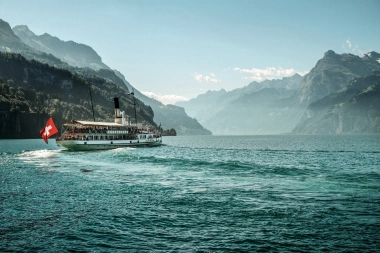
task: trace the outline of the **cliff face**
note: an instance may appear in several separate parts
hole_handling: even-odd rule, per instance
[[[310,134],[330,134],[353,133],[380,133],[380,71],[376,71],[369,75],[364,77],[352,80],[348,86],[338,92],[329,95],[309,105],[305,114],[301,122],[294,128],[293,133]]]
[[[18,139],[35,138],[40,138],[39,130],[43,128],[49,115],[45,113],[31,113],[27,111],[11,110],[12,104],[8,102],[0,102],[0,138]]]
[[[325,53],[323,58],[318,61],[316,65],[304,78],[301,84],[301,88],[298,92],[298,99],[300,104],[304,107],[308,106],[309,104],[330,94],[335,92],[348,85],[351,80],[367,75],[375,71],[380,69],[380,63],[367,55],[361,57],[350,54],[336,54],[334,51],[330,50]]]

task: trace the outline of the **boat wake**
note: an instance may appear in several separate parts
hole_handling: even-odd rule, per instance
[[[28,160],[32,160],[44,158],[47,158],[55,156],[61,152],[63,150],[49,150],[45,149],[43,150],[27,151],[23,151],[20,155],[19,153],[19,158],[26,161]]]

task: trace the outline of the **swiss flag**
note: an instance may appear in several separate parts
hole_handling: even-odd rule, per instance
[[[45,127],[44,128],[40,130],[40,134],[42,138],[43,138],[46,143],[48,143],[48,138],[57,133],[58,133],[58,130],[55,125],[53,121],[52,117],[50,117],[47,122]]]

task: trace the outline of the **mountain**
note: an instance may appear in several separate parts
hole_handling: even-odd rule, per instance
[[[297,73],[290,77],[285,77],[281,79],[265,80],[261,82],[254,81],[252,82],[246,87],[245,92],[248,93],[254,92],[266,88],[273,88],[277,89],[294,90],[299,89],[301,85],[302,77]]]
[[[36,50],[22,42],[20,38],[14,34],[9,24],[1,19],[0,20],[0,51],[4,52],[19,53],[23,55],[26,58],[30,60],[35,60],[44,63],[48,64],[55,67],[66,68],[70,66],[59,59],[50,54],[44,53]]]
[[[82,68],[88,67],[96,70],[103,69],[110,69],[107,65],[103,63],[101,57],[89,46],[71,41],[63,41],[56,37],[50,35],[46,33],[38,36],[31,31],[29,29],[26,25],[18,25],[12,29],[15,34],[20,38],[22,42],[31,47],[41,52],[44,52],[48,54],[51,54],[72,66]]]
[[[176,105],[185,108],[185,109],[189,116],[195,117],[199,120],[202,121],[203,117],[202,116],[203,113],[213,114],[214,110],[216,113],[219,109],[219,103],[225,101],[225,95],[228,93],[223,89],[219,90],[221,91],[208,91],[204,94],[197,96],[197,98],[186,101],[177,102]]]
[[[337,54],[332,50],[327,51],[310,72],[302,77],[298,74],[278,80],[266,80],[262,82],[252,82],[247,86],[230,91],[209,91],[187,102],[180,102],[175,105],[164,105],[160,102],[145,96],[129,83],[121,73],[116,70],[112,70],[102,62],[100,57],[91,47],[71,41],[65,42],[48,34],[37,36],[25,26],[17,26],[12,30],[7,22],[0,20],[0,51],[22,54],[26,59],[38,61],[68,71],[74,75],[98,78],[108,84],[115,84],[115,92],[121,90],[122,93],[134,90],[139,103],[143,108],[145,103],[154,113],[153,120],[157,123],[161,123],[164,128],[174,128],[179,135],[196,134],[211,134],[210,130],[216,134],[260,134],[297,133],[318,133],[316,132],[339,133],[361,131],[373,131],[373,127],[352,127],[348,130],[348,126],[338,130],[332,126],[322,132],[321,124],[317,131],[312,127],[319,124],[314,115],[327,120],[326,115],[316,109],[316,103],[327,103],[332,96],[349,96],[343,91],[346,87],[352,90],[351,86],[352,81],[372,75],[375,71],[380,71],[380,54],[376,52],[371,52],[361,57],[350,54]],[[351,96],[352,101],[360,101],[364,96],[369,99],[368,103],[361,106],[376,105],[377,85],[371,84]],[[344,114],[349,108],[354,111],[358,104],[343,100],[343,107],[338,107],[334,100],[329,106],[334,106],[336,114],[344,118]],[[367,121],[376,122],[376,118],[368,118],[376,115],[376,109],[367,116]],[[8,84],[6,79],[5,84],[11,87],[12,83]],[[22,40],[16,34],[20,36]]]
[[[350,54],[337,54],[329,49],[310,72],[303,77],[296,75],[278,80],[268,80],[261,82],[252,82],[247,86],[227,92],[223,90],[219,91],[209,91],[189,101],[177,103],[198,120],[204,126],[209,129],[215,134],[268,134],[291,133],[302,133],[308,130],[301,130],[300,122],[305,120],[305,113],[308,113],[307,106],[331,94],[339,91],[349,85],[352,80],[369,75],[375,71],[380,70],[380,55],[375,52],[371,52],[361,57]],[[355,106],[351,105],[351,109]]]
[[[261,83],[256,82],[252,82],[247,86],[227,92],[225,90],[215,91],[210,91],[186,102],[180,102],[176,104],[182,106],[200,122],[204,126],[209,129],[215,134],[270,134],[288,132],[292,129],[292,125],[288,126],[288,124],[282,121],[287,119],[290,103],[286,99],[294,93],[296,88],[300,88],[302,77],[297,74],[291,77],[285,77],[280,80],[267,80]]]
[[[318,61],[316,65],[304,78],[301,85],[302,86],[298,93],[300,105],[306,106],[315,101],[331,93],[337,92],[340,89],[348,85],[350,80],[367,75],[375,71],[380,69],[380,63],[367,54],[362,57],[350,54],[336,54],[334,51],[330,50],[325,53],[323,58]],[[372,54],[375,56],[376,53]]]
[[[14,52],[19,53],[28,59],[34,59],[38,61],[82,75],[95,75],[116,84],[119,87],[128,91],[134,90],[136,98],[152,108],[154,112],[154,121],[162,124],[162,128],[174,128],[178,135],[209,135],[212,133],[203,127],[196,119],[189,117],[183,109],[177,106],[168,105],[166,106],[159,102],[144,95],[131,85],[119,71],[110,69],[107,65],[102,62],[100,57],[91,47],[71,41],[65,42],[48,34],[37,36],[24,25],[17,26],[11,29],[7,22],[0,20],[6,28],[6,36],[11,37],[18,43],[8,43],[9,47],[8,52]],[[20,50],[13,48],[12,45],[16,45],[21,48]],[[21,37],[15,36],[15,33]],[[1,36],[0,38],[0,46],[1,46]]]
[[[372,59],[373,60],[378,61],[376,62],[380,63],[380,54],[376,52],[372,51],[373,52],[368,52],[370,53],[365,54],[365,56]]]
[[[0,138],[39,138],[39,130],[44,124],[49,115],[52,115],[58,127],[71,119],[93,120],[93,118],[89,96],[89,84],[91,84],[91,89],[94,105],[95,119],[99,121],[113,121],[114,115],[113,97],[119,96],[121,109],[125,111],[127,115],[134,115],[134,101],[127,91],[104,79],[97,76],[85,76],[62,69],[57,68],[32,60],[28,60],[19,54],[0,52]],[[140,122],[145,121],[154,126],[153,112],[150,106],[145,105],[141,101],[137,100],[137,115]]]
[[[305,114],[301,122],[294,128],[293,133],[298,134],[330,134],[353,133],[380,133],[380,71],[376,71],[369,75],[352,80],[348,86],[340,90],[312,103],[308,106]]]
[[[6,22],[0,19],[0,50],[6,52],[10,52],[18,50],[30,51],[34,51],[31,48],[22,42],[19,37],[14,34],[9,24]]]

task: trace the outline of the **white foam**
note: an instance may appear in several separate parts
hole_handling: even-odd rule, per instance
[[[54,156],[61,152],[61,150],[48,150],[44,149],[46,150],[39,150],[23,152],[19,155],[19,158],[23,160],[32,160],[42,158],[46,158]]]

